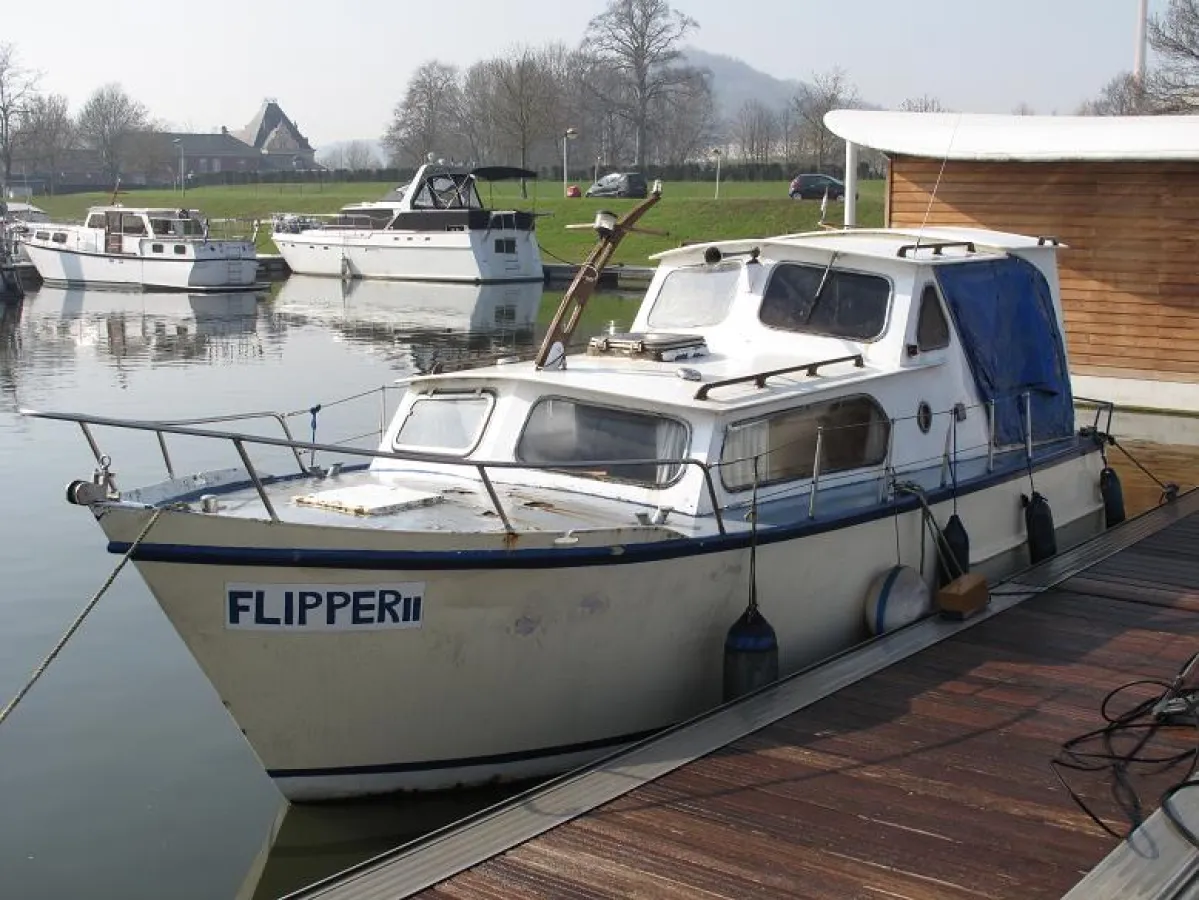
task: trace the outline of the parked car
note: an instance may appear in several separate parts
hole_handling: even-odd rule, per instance
[[[830,200],[839,200],[845,197],[845,186],[843,182],[833,177],[822,174],[799,174],[790,183],[788,194],[793,199],[821,199],[825,196],[826,190]]]
[[[611,173],[603,176],[586,190],[585,197],[613,197],[644,198],[648,197],[648,184],[643,174],[636,172],[627,172],[623,173]]]

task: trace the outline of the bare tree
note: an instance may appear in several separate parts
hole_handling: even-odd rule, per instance
[[[778,121],[775,113],[758,100],[751,99],[744,102],[738,111],[734,126],[734,137],[740,155],[744,161],[759,164],[768,163],[778,132]]]
[[[692,69],[689,78],[668,92],[651,107],[653,126],[650,133],[660,161],[670,165],[680,165],[699,154],[716,140],[717,124],[715,101],[711,86],[710,73]]]
[[[377,168],[379,163],[376,152],[369,142],[361,140],[354,140],[345,145],[344,150],[345,168],[355,171],[359,171]]]
[[[1148,41],[1158,55],[1158,64],[1146,88],[1153,95],[1157,105],[1165,112],[1188,112],[1199,106],[1199,0],[1170,0],[1165,14],[1152,16],[1148,24]]]
[[[1036,115],[1035,109],[1031,105],[1024,101],[1020,101],[1012,110],[1012,115],[1021,116],[1031,116]]]
[[[932,113],[949,112],[937,97],[929,95],[923,95],[919,97],[907,98],[898,106],[901,111],[914,112],[928,112]]]
[[[1102,88],[1098,97],[1082,104],[1078,110],[1078,114],[1100,116],[1109,115],[1147,115],[1157,112],[1157,106],[1144,84],[1131,73],[1125,72],[1114,77]]]
[[[97,89],[85,103],[78,115],[76,126],[81,143],[98,154],[105,174],[114,180],[120,176],[131,135],[148,130],[148,113],[144,105],[128,96],[119,84],[109,83]]]
[[[688,76],[677,63],[682,39],[699,25],[694,20],[673,9],[666,0],[610,0],[605,11],[590,21],[584,39],[586,44],[597,57],[607,63],[618,76],[622,90],[615,101],[622,115],[631,122],[635,135],[634,164],[645,165],[650,112],[652,104]]]
[[[418,68],[407,88],[404,99],[396,106],[393,119],[382,141],[394,163],[421,163],[427,153],[435,152],[452,157],[460,142],[458,131],[458,114],[461,98],[457,67],[431,59]]]
[[[493,84],[494,119],[500,144],[514,154],[516,162],[523,168],[528,167],[530,146],[536,141],[550,138],[554,135],[557,121],[557,88],[551,71],[541,55],[526,47],[514,51],[502,58],[493,60],[489,71]]]
[[[858,102],[857,90],[843,69],[837,68],[827,72],[815,74],[811,82],[803,85],[791,102],[803,124],[804,143],[813,160],[817,172],[821,171],[828,160],[834,157],[843,142],[829,131],[824,123],[825,114],[835,109],[855,106]]]
[[[14,45],[0,42],[0,183],[7,184],[11,177],[13,159],[20,141],[22,121],[36,92],[38,75],[22,66]]]
[[[54,191],[61,163],[68,152],[74,147],[76,140],[75,126],[69,114],[67,98],[59,94],[35,95],[28,104],[22,123],[23,139],[21,143],[24,154],[29,160],[33,170],[48,173],[50,192]]]
[[[494,82],[491,76],[492,61],[488,60],[475,63],[464,73],[460,90],[459,117],[459,129],[470,159],[477,161],[491,160],[497,151],[496,144],[496,113],[494,99]]]

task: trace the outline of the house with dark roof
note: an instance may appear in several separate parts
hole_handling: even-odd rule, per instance
[[[263,169],[315,169],[315,150],[293,121],[284,113],[276,100],[268,98],[263,103],[256,115],[244,129],[236,133],[236,137],[260,154]]]
[[[175,178],[177,170],[194,175],[236,171],[240,172],[257,171],[265,167],[260,152],[222,128],[218,133],[163,133],[163,139],[170,147],[173,157],[171,169]]]

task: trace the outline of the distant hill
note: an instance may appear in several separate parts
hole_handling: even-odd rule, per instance
[[[344,140],[331,142],[322,145],[316,149],[316,158],[319,163],[325,154],[338,148],[343,148],[347,145],[354,142],[353,138]],[[380,141],[376,138],[363,138],[358,140],[369,145],[374,152],[380,165],[384,165],[387,157]]]
[[[695,67],[707,69],[713,74],[712,83],[719,115],[723,118],[732,118],[747,100],[755,99],[771,109],[780,109],[790,102],[803,85],[802,81],[778,79],[754,68],[742,60],[689,47],[683,53],[686,62]]]

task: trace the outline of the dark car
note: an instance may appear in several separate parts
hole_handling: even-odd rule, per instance
[[[821,174],[799,174],[791,181],[788,192],[791,199],[822,199],[827,194],[830,200],[839,200],[845,197],[845,187],[844,183],[833,177]]]
[[[611,197],[644,198],[648,197],[648,187],[646,179],[641,173],[633,172],[607,174],[590,186],[584,194],[588,197]]]

